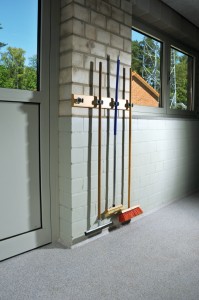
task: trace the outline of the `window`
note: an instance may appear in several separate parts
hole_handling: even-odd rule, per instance
[[[132,91],[133,89],[132,98],[132,102],[137,105],[159,107],[161,102],[161,77],[162,43],[153,38],[138,31],[132,29],[132,60],[131,64],[132,72]]]
[[[170,108],[172,109],[185,110],[192,110],[193,98],[193,57],[190,56],[174,48],[171,48],[170,57]]]
[[[38,0],[21,0],[15,1],[1,0],[0,21],[0,88],[5,88],[27,90],[35,91],[39,89],[39,74],[38,31],[38,11],[39,9]],[[11,2],[9,6],[9,2]]]
[[[169,37],[165,34],[161,33],[150,27],[143,24],[136,20],[133,20],[133,24],[131,40],[132,46],[131,66],[132,70],[132,101],[134,104],[134,112],[139,114],[142,113],[149,113],[163,115],[187,115],[192,116],[196,115],[196,110],[197,104],[195,100],[197,97],[196,83],[198,76],[197,70],[198,62],[198,55],[195,50]]]

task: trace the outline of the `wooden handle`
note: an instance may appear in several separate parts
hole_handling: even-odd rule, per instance
[[[132,131],[131,133],[132,127],[132,81],[131,76],[132,78],[132,71],[130,67],[129,86],[129,104],[130,102],[129,111],[129,145],[128,162],[128,208],[130,208],[131,202],[131,161],[132,143]]]
[[[101,116],[101,112],[102,114],[101,107],[101,92],[102,86],[101,88],[102,78],[102,62],[99,62],[99,101],[98,118],[98,220],[102,219],[101,218],[101,137],[102,133]]]

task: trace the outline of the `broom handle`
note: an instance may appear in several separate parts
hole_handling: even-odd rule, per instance
[[[113,207],[115,207],[116,191],[116,148],[117,144],[116,146],[117,127],[117,115],[118,107],[117,109],[118,103],[118,88],[119,78],[119,74],[120,60],[118,55],[117,63],[116,80],[115,98],[115,105],[114,122],[114,160],[113,165],[114,163],[113,177],[114,175],[113,182]]]
[[[101,217],[101,136],[102,132],[101,117],[101,90],[102,72],[102,62],[99,62],[99,101],[98,118],[98,223],[100,223]]]
[[[131,130],[132,130],[132,97],[132,81],[131,79],[132,75],[132,71],[130,67],[129,86],[129,104],[130,102],[129,111],[129,149],[128,166],[128,208],[132,207],[131,206],[131,160],[132,142],[132,134]]]

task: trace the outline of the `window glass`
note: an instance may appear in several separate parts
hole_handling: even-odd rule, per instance
[[[39,67],[38,65],[39,57],[37,49],[38,49],[38,0],[20,0],[16,1],[12,0],[1,0],[0,19],[0,88],[6,88],[28,90],[39,90],[38,81]]]
[[[132,32],[132,60],[131,64],[132,72],[132,100],[134,104],[139,105],[156,107],[160,107],[161,95],[161,55],[162,43],[149,36],[137,31],[133,29]]]
[[[190,56],[180,51],[173,48],[171,48],[170,63],[170,108],[172,109],[185,110],[192,110],[193,88],[193,58]]]

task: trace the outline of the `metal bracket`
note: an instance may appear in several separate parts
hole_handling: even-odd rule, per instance
[[[133,103],[128,101],[127,99],[126,101],[126,106],[125,104],[126,109],[131,108],[129,107],[133,107]]]
[[[84,98],[78,97],[76,100],[76,104],[84,103]]]
[[[98,99],[94,99],[93,101],[93,105],[96,106],[101,104],[102,106],[104,102],[105,101]]]

